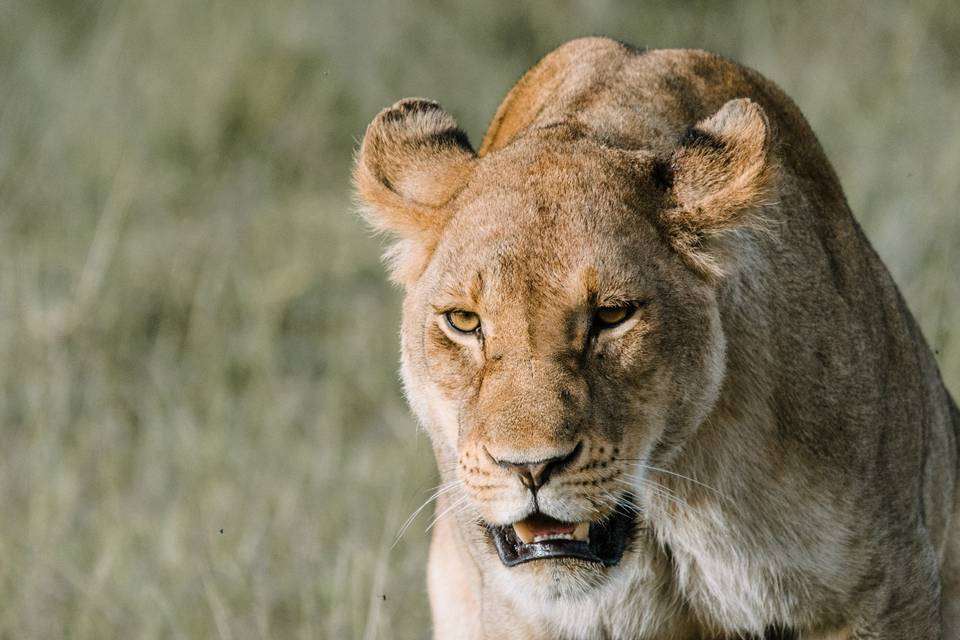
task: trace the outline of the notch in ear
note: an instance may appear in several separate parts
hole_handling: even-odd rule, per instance
[[[665,167],[665,181],[671,192],[671,204],[661,215],[661,221],[674,248],[694,268],[709,278],[721,278],[725,272],[723,250],[719,240],[734,229],[763,227],[764,221],[760,210],[773,200],[776,187],[776,166],[773,156],[770,124],[762,108],[748,98],[729,100],[714,114],[691,127],[683,134]]]
[[[397,241],[387,255],[394,280],[403,284],[409,283],[422,272],[451,213],[445,206],[462,189],[475,166],[476,155],[466,135],[450,115],[435,102],[409,97],[380,112],[368,126],[355,162],[353,176],[355,191],[364,208],[364,216],[374,229],[392,234]]]

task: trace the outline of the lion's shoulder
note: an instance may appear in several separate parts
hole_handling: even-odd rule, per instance
[[[714,53],[697,49],[640,49],[603,36],[571,40],[546,55],[520,78],[499,106],[478,150],[480,156],[503,149],[530,131],[562,122],[573,123],[593,136],[615,146],[642,148],[667,153],[691,125],[708,117],[730,100],[746,97],[761,106],[774,127],[782,161],[795,175],[816,183],[842,201],[842,192],[835,174],[814,133],[796,104],[772,81],[751,68]]]
[[[587,37],[569,41],[547,54],[521,77],[502,102],[490,124],[479,150],[480,155],[503,148],[528,129],[554,121],[595,114],[600,109],[608,116],[599,120],[602,125],[615,118],[614,109],[620,112],[635,111],[638,104],[661,102],[669,94],[689,112],[691,106],[703,102],[705,85],[712,82],[722,84],[741,77],[747,70],[739,65],[709,52],[693,49],[642,49],[606,37]],[[697,120],[691,113],[686,120]]]

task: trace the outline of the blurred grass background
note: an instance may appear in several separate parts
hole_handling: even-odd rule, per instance
[[[439,99],[479,142],[486,122],[511,84],[542,54],[572,36],[604,33],[641,46],[690,46],[715,50],[758,68],[781,84],[807,114],[839,172],[853,209],[898,281],[937,354],[949,388],[960,391],[960,11],[955,0],[916,0],[910,3],[624,2],[338,2],[0,0],[0,603],[0,638],[424,638],[429,626],[424,584],[426,515],[391,549],[398,527],[436,481],[428,443],[406,411],[397,380],[399,293],[387,284],[378,260],[381,244],[361,227],[349,203],[350,156],[366,124],[380,108],[411,94]]]

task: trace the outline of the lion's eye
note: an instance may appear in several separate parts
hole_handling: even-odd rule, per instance
[[[445,313],[445,319],[449,326],[454,330],[461,333],[471,333],[477,331],[480,327],[480,318],[476,313],[460,310],[453,310]]]
[[[596,328],[600,330],[612,328],[622,323],[631,317],[635,310],[635,306],[631,305],[611,307],[600,307],[595,311],[594,320]]]

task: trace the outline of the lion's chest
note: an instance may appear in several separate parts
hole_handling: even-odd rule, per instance
[[[658,536],[671,550],[677,587],[698,617],[728,631],[762,634],[771,625],[802,627],[813,622],[806,617],[811,610],[829,608],[830,604],[813,595],[828,592],[823,588],[849,579],[843,572],[844,543],[828,533],[826,527],[818,530],[815,522],[789,528],[785,523],[738,512],[734,509],[717,506],[675,515],[656,528]]]
[[[549,637],[582,640],[604,640],[612,638],[634,638],[640,640],[678,640],[682,638],[701,637],[701,629],[670,588],[665,566],[653,566],[659,564],[655,553],[637,556],[629,565],[620,569],[608,584],[590,593],[589,597],[555,600],[549,603],[541,602],[537,607],[535,616],[542,628],[549,629]]]
[[[684,595],[697,616],[721,628],[759,633],[775,620],[783,619],[783,611],[776,604],[777,598],[769,572],[758,566],[735,548],[715,548],[689,547],[674,543],[673,547],[677,587]]]

